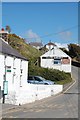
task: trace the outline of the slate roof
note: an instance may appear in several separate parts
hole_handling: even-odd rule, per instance
[[[28,44],[34,46],[36,46],[34,47],[40,46],[40,47],[44,45],[40,42],[32,42]]]
[[[2,39],[1,37],[0,40],[0,52],[11,56],[14,56],[21,59],[27,60],[29,59],[27,59],[21,55],[18,51],[14,49],[8,44],[3,40]]]
[[[50,42],[47,44],[45,45],[51,45],[56,46],[54,43]]]

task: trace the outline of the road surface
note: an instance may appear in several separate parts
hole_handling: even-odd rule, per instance
[[[78,118],[78,79],[80,75],[80,73],[78,77],[78,68],[73,66],[72,67],[72,76],[75,81],[75,82],[71,88],[64,93],[61,94],[57,96],[53,96],[39,101],[37,101],[33,103],[28,104],[20,106],[10,110],[6,110],[4,113],[3,111],[2,118]]]

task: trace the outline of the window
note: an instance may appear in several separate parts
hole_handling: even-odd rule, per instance
[[[4,56],[4,65],[6,65],[6,56]]]
[[[37,81],[41,82],[42,80],[40,78],[36,77],[34,77],[36,81]]]
[[[53,59],[55,57],[51,57],[47,56],[49,57],[42,57],[42,59]]]
[[[14,76],[13,74],[12,84],[14,84]]]
[[[20,70],[22,67],[22,59],[20,62]]]
[[[13,58],[13,67],[15,70],[15,58]]]
[[[34,80],[34,77],[30,76],[29,75],[28,80]]]
[[[54,64],[61,64],[61,59],[54,59]]]
[[[22,87],[22,75],[20,75],[20,87]]]

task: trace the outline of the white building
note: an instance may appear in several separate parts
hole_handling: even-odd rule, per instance
[[[5,102],[9,102],[10,100],[10,98],[13,92],[18,91],[18,93],[20,88],[25,86],[25,84],[27,84],[28,67],[28,60],[21,55],[14,49],[10,46],[2,39],[0,37],[0,79],[1,77],[0,81],[1,91],[5,90],[4,91],[4,94],[6,94],[5,97]],[[3,84],[5,83],[6,85]],[[7,92],[8,90],[8,94]]]
[[[8,33],[9,35],[8,31],[5,31],[3,27],[0,31],[0,38],[4,39],[7,43],[8,41]]]
[[[50,42],[45,45],[45,47],[49,50],[55,47],[56,45],[50,41]]]
[[[71,58],[69,56],[56,46],[54,47],[40,57],[40,66],[46,68],[51,68],[61,70],[59,71],[71,72]]]
[[[40,42],[32,42],[28,44],[35,48],[39,50],[39,49],[43,47],[43,44]]]

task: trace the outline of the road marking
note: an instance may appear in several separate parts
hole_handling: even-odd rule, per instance
[[[9,111],[13,109],[17,109],[16,108],[12,108],[14,107],[7,109],[7,107],[4,111],[2,107],[2,111],[0,111],[0,113],[1,113],[5,112],[9,110]]]
[[[13,118],[13,116],[9,116],[9,118]]]
[[[25,110],[22,112],[33,112],[35,110],[31,109],[29,110]]]
[[[4,115],[10,113],[21,111],[23,109],[14,109],[16,110],[11,110],[4,113]]]
[[[72,87],[73,87],[76,82],[76,79],[73,84],[66,89],[63,93],[65,93]]]
[[[68,114],[69,113],[65,113],[63,114],[67,116]]]
[[[34,111],[37,112],[41,112],[43,110],[36,110],[38,111]]]

